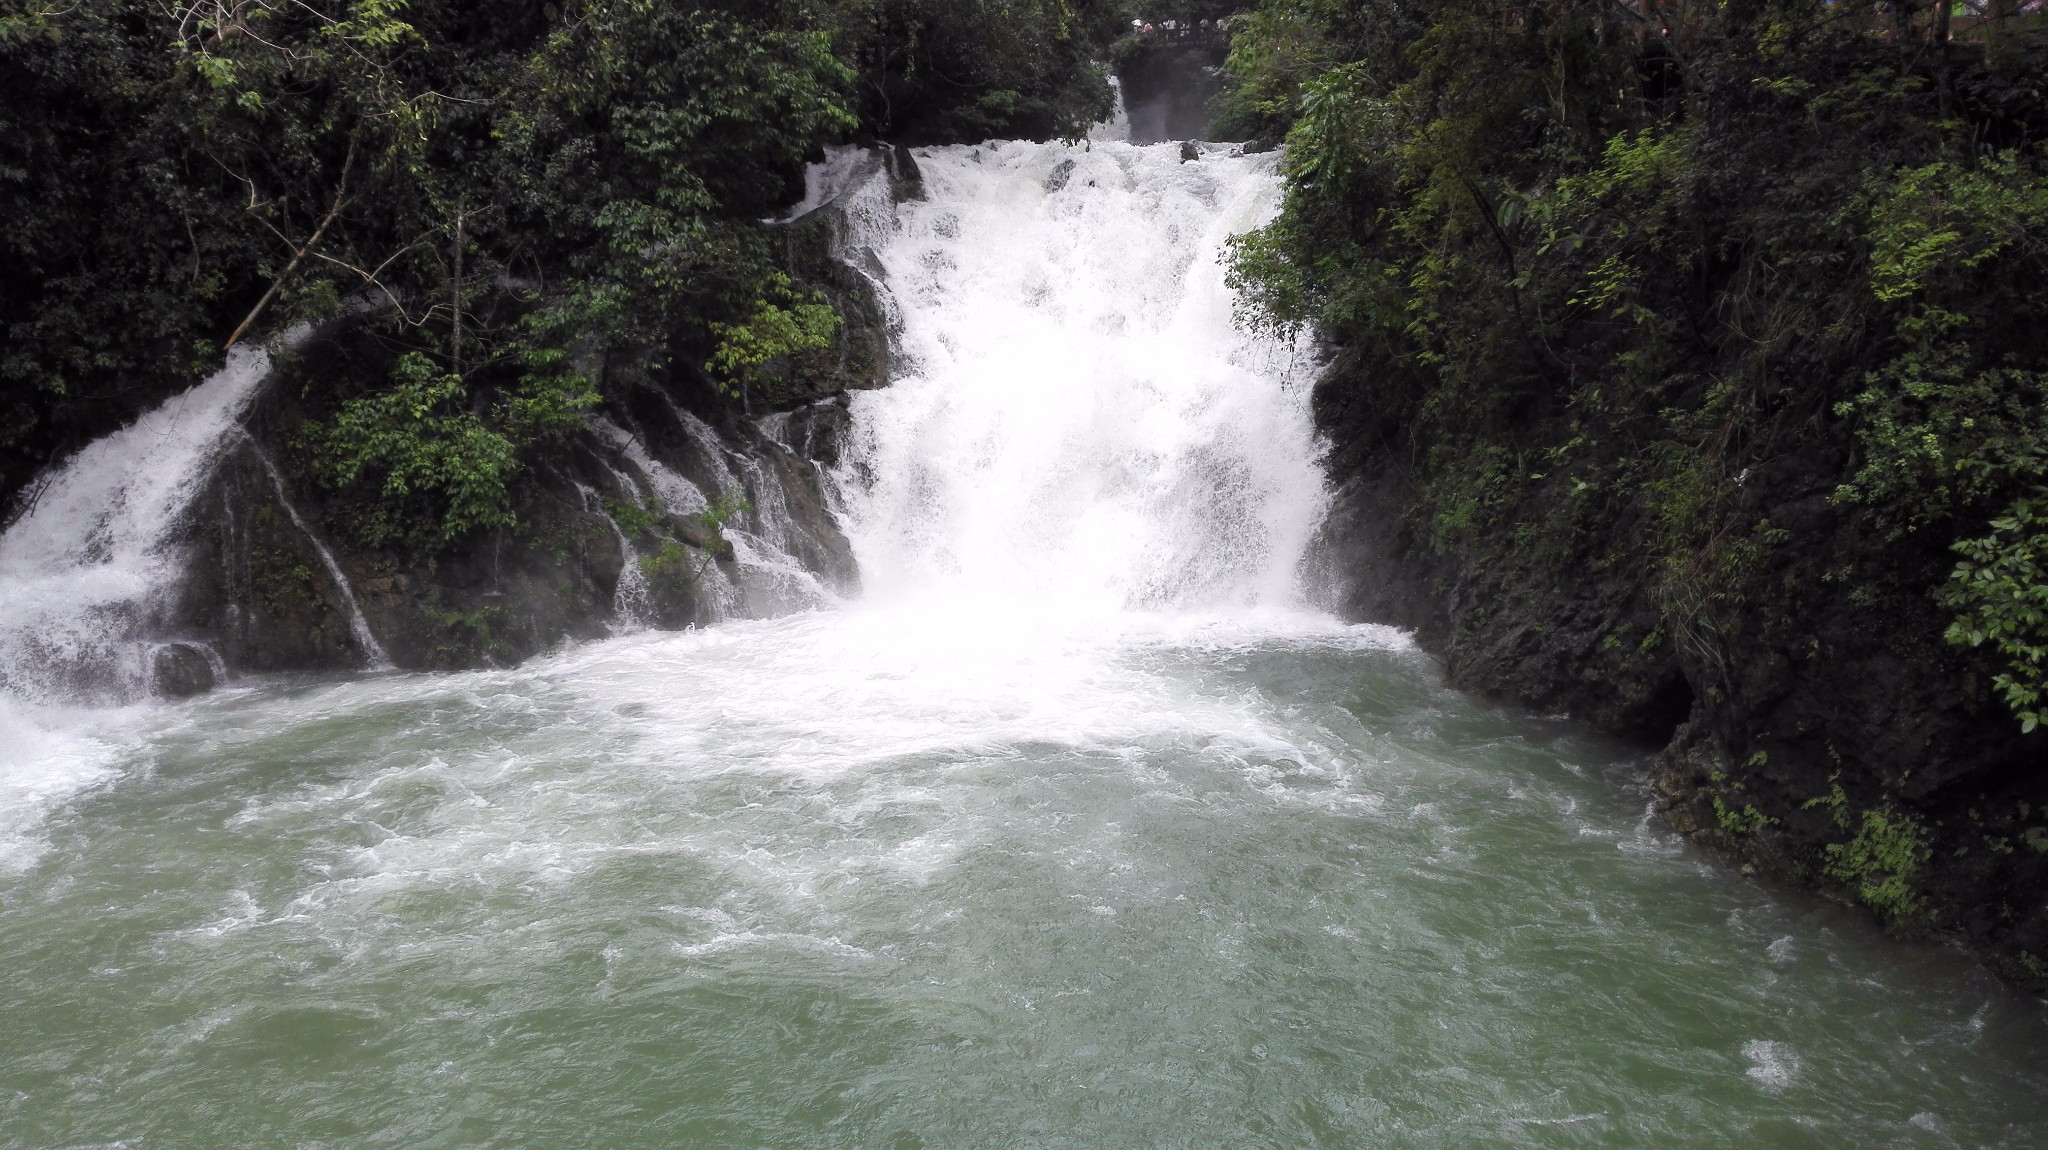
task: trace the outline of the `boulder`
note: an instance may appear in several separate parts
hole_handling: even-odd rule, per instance
[[[188,698],[209,692],[219,685],[212,661],[198,645],[185,642],[173,642],[159,645],[152,651],[151,682],[156,695],[171,698]]]

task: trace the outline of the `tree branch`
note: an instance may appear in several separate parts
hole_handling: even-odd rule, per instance
[[[254,324],[338,216],[346,202],[346,185],[355,153],[355,143],[352,138],[336,190],[334,202],[305,244],[295,249],[291,260],[248,314],[224,343],[223,351],[232,349]]]

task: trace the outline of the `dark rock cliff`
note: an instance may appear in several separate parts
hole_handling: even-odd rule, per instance
[[[1850,458],[1845,431],[1817,429],[1791,451],[1736,477],[1743,508],[1804,540],[1750,580],[1750,597],[1737,609],[1675,619],[1660,574],[1624,559],[1647,526],[1625,510],[1585,531],[1572,554],[1537,554],[1516,545],[1513,529],[1444,549],[1418,520],[1417,461],[1403,425],[1375,406],[1363,359],[1339,356],[1315,391],[1317,423],[1336,446],[1329,463],[1339,495],[1320,544],[1320,560],[1340,577],[1341,608],[1355,618],[1410,627],[1456,685],[1551,713],[1567,713],[1662,748],[1656,781],[1660,809],[1671,826],[1763,873],[1865,902],[1897,932],[1956,940],[2023,984],[2048,984],[2048,773],[2040,766],[2048,735],[2023,735],[1970,653],[1939,641],[1945,621],[1931,595],[1954,561],[1936,540],[1875,545],[1855,516],[1830,500]],[[1563,490],[1542,491],[1516,512],[1522,523],[1571,514]],[[1863,556],[1865,577],[1854,583],[1829,576],[1846,554]]]
[[[556,437],[518,474],[511,489],[515,525],[475,533],[446,547],[361,544],[363,507],[319,483],[306,446],[306,429],[361,382],[388,376],[393,355],[370,324],[337,325],[283,357],[192,510],[184,532],[186,574],[159,631],[153,674],[158,692],[183,696],[207,689],[224,675],[392,667],[438,669],[510,665],[562,643],[642,628],[671,629],[801,609],[850,593],[858,583],[851,551],[828,506],[824,469],[836,461],[847,392],[888,382],[890,323],[871,266],[837,196],[774,231],[785,269],[798,291],[825,299],[843,320],[833,346],[764,365],[741,395],[724,393],[702,372],[692,348],[672,348],[600,365],[602,403],[577,431]],[[917,172],[906,152],[872,151],[842,194],[883,181],[892,199],[919,195]]]

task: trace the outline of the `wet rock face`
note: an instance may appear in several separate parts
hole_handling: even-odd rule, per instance
[[[1456,685],[1552,713],[1566,713],[1665,750],[1656,768],[1659,810],[1674,829],[1739,858],[1757,871],[1868,903],[1863,890],[1883,874],[1845,872],[1843,844],[1888,834],[1914,895],[1904,914],[1873,904],[1897,931],[1939,933],[1963,942],[2024,983],[2048,983],[2025,956],[2048,954],[2048,775],[2038,769],[2048,732],[2023,735],[1968,652],[1939,641],[1946,621],[1926,589],[1938,585],[1954,562],[1938,542],[1876,545],[1829,498],[1847,452],[1823,439],[1742,476],[1744,510],[1811,543],[1777,552],[1740,609],[1715,622],[1711,642],[1679,635],[1656,594],[1657,573],[1602,557],[1629,555],[1650,524],[1625,512],[1590,529],[1581,554],[1541,561],[1511,546],[1512,528],[1444,551],[1424,536],[1406,428],[1392,423],[1376,397],[1395,384],[1342,357],[1316,388],[1316,422],[1333,444],[1330,466],[1339,491],[1314,557],[1340,581],[1338,608],[1353,618],[1410,627]],[[1859,556],[1866,578],[1854,587],[1827,576],[1846,554]],[[1562,513],[1538,492],[1523,516]]]
[[[782,415],[779,422],[771,420],[763,423],[798,457],[826,469],[837,466],[841,457],[841,446],[851,427],[851,416],[843,400],[831,400],[813,404]]]
[[[194,507],[187,545],[188,562],[175,624],[181,631],[209,636],[229,666],[243,672],[258,673],[362,666],[370,659],[351,634],[346,600],[321,559],[317,538],[294,523],[288,502],[263,464],[256,440],[243,440],[222,461],[209,488]]]
[[[209,692],[219,686],[212,662],[197,644],[177,642],[160,645],[151,654],[151,681],[155,693],[166,698],[188,698]]]
[[[287,403],[265,404],[252,419],[253,435],[222,462],[186,533],[187,573],[169,628],[213,639],[230,667],[251,673],[365,669],[385,660],[399,669],[432,670],[511,665],[565,642],[590,640],[641,627],[673,629],[809,604],[746,593],[748,578],[729,532],[739,531],[813,573],[824,590],[843,593],[855,584],[851,553],[828,508],[821,465],[760,430],[762,422],[803,429],[798,443],[830,453],[834,417],[800,412],[714,429],[646,386],[637,401],[610,405],[597,417],[611,434],[580,434],[522,473],[514,488],[515,526],[483,532],[429,554],[350,546],[348,512],[306,476],[265,469],[258,451],[289,448],[294,424]],[[683,495],[698,493],[695,507],[667,503],[661,484]],[[367,647],[350,623],[357,611],[373,642]]]

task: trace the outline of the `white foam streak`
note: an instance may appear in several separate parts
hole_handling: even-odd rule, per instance
[[[44,818],[65,801],[114,777],[117,763],[128,749],[124,735],[142,718],[139,708],[95,712],[86,717],[69,708],[31,703],[0,695],[0,791],[0,878],[18,875],[34,863],[46,847]]]
[[[352,586],[338,561],[305,521],[289,497],[283,477],[271,459],[251,442],[251,448],[271,483],[279,504],[285,511],[292,524],[315,552],[330,580],[342,599],[351,635],[368,668],[374,670],[389,670],[393,666],[387,654],[372,632]],[[219,679],[224,681],[226,675],[220,674]]]

